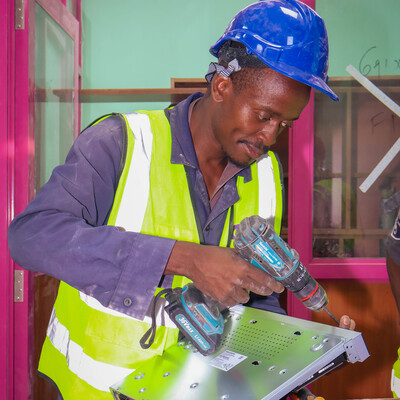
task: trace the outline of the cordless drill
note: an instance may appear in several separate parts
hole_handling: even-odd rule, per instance
[[[234,246],[237,252],[242,258],[268,273],[294,294],[306,307],[314,311],[326,310],[331,317],[338,323],[340,322],[327,310],[328,299],[324,289],[318,283],[309,273],[305,267],[299,260],[299,256],[297,252],[288,246],[274,230],[272,226],[264,219],[257,215],[255,215],[242,220],[235,235]]]
[[[289,247],[274,230],[267,220],[255,215],[242,220],[237,230],[234,241],[234,247],[236,251],[242,258],[271,275],[298,298],[308,308],[314,311],[324,310],[339,324],[337,318],[327,309],[328,299],[325,291],[309,273],[305,267],[299,260],[298,253]],[[182,288],[166,289],[170,291],[165,296],[169,303],[165,308],[170,317],[182,332],[203,355],[211,354],[219,347],[221,333],[223,333],[224,321],[220,314],[218,302],[203,294],[192,283]]]

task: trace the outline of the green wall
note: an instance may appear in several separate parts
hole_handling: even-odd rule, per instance
[[[235,13],[254,1],[240,0],[204,0],[200,1],[188,0],[148,0],[144,1],[132,0],[82,0],[83,34],[83,68],[82,87],[95,89],[104,88],[155,88],[170,87],[170,77],[184,78],[204,77],[212,57],[207,50],[221,35]],[[316,9],[326,22],[330,43],[330,76],[347,76],[345,66],[352,64],[367,75],[391,75],[400,73],[400,25],[398,21],[400,14],[400,0],[316,0]],[[166,103],[131,104],[127,103],[87,103],[82,105],[82,128],[102,114],[115,111],[127,112],[142,108],[164,108]]]
[[[349,76],[345,70],[346,66],[351,64],[366,76],[393,75],[400,75],[400,0],[316,0],[316,11],[324,18],[327,28],[330,47],[330,59],[329,76]]]
[[[204,0],[200,1],[188,0],[148,0],[144,1],[130,0],[109,1],[105,0],[82,0],[83,36],[82,42],[83,52],[83,69],[82,88],[163,88],[170,87],[170,78],[193,78],[204,77],[213,58],[207,50],[221,36],[233,15],[253,1],[245,0]],[[114,111],[127,112],[142,108],[164,108],[168,103],[131,104],[127,103],[98,104],[91,103],[82,105],[82,128],[100,115]]]

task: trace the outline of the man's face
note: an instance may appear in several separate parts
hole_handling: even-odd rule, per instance
[[[278,136],[286,127],[290,127],[294,120],[298,119],[301,112],[308,102],[311,89],[306,85],[280,74],[272,69],[266,68],[260,70],[262,77],[256,83],[252,83],[239,91],[234,90],[232,81],[228,82],[222,93],[218,111],[214,116],[213,123],[213,129],[215,138],[219,143],[228,158],[237,165],[245,167],[249,165],[268,151],[270,146],[274,144]]]

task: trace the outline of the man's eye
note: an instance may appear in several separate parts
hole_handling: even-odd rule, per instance
[[[258,117],[260,121],[267,121],[271,119],[271,117],[269,115],[259,114]]]

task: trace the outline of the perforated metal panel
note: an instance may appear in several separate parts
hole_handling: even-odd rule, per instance
[[[181,342],[167,350],[162,357],[156,357],[139,365],[135,372],[122,381],[111,388],[115,400],[162,400],[167,399],[232,400],[279,399],[294,389],[300,387],[335,367],[336,363],[363,361],[369,355],[360,333],[249,308],[239,306],[232,309],[225,319],[225,328],[221,345],[215,353],[206,357],[197,352],[195,348],[186,341]]]

